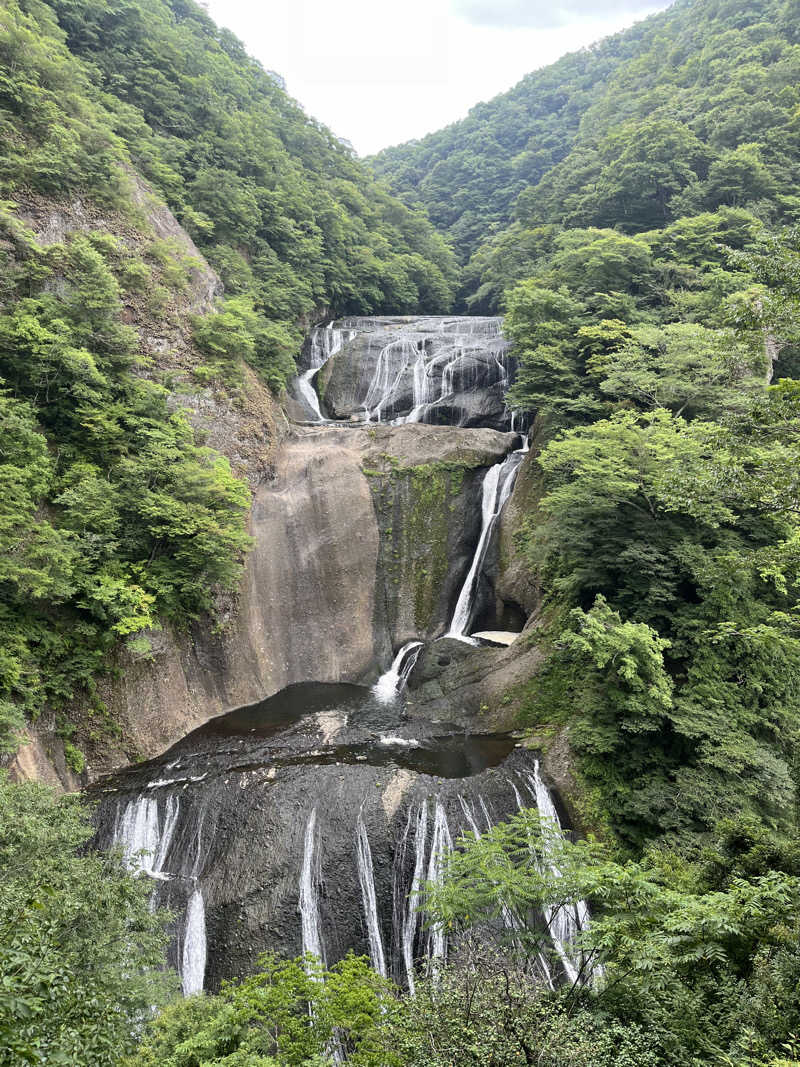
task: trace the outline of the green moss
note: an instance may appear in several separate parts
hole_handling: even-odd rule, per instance
[[[370,480],[381,533],[382,560],[395,611],[399,610],[399,596],[411,596],[415,627],[424,633],[430,626],[437,608],[440,592],[447,575],[450,531],[467,471],[474,468],[466,462],[447,462],[402,466],[397,457],[384,452],[378,457],[383,469],[365,468],[364,473]]]
[[[70,741],[64,741],[64,752],[65,760],[69,768],[76,774],[80,774],[84,771],[86,763],[84,753]]]

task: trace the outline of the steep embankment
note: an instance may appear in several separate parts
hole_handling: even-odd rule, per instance
[[[80,239],[111,240],[129,261],[143,262],[156,278],[184,263],[182,284],[171,289],[168,306],[151,306],[145,293],[121,292],[118,315],[135,336],[137,359],[149,382],[165,383],[164,408],[157,413],[166,426],[177,411],[192,437],[214,450],[210,456],[225,457],[235,475],[254,490],[271,472],[276,449],[289,427],[271,392],[251,369],[242,366],[240,387],[227,389],[200,384],[194,373],[203,358],[192,340],[191,317],[211,314],[223,290],[220,281],[166,206],[141,178],[129,173],[131,196],[139,212],[134,219],[81,198],[45,197],[28,192],[17,197],[16,218],[26,229],[29,256],[51,257],[56,261]],[[148,734],[148,719],[141,706],[132,723],[119,715],[111,695],[116,685],[124,689],[127,670],[133,675],[157,668],[159,648],[175,641],[181,625],[164,620],[158,629],[149,629],[145,644],[113,652],[114,633],[105,642],[100,631],[86,632],[69,602],[61,609],[83,632],[87,649],[97,649],[89,664],[102,678],[114,665],[110,677],[98,683],[82,675],[64,681],[90,690],[71,704],[69,689],[47,699],[44,706],[34,707],[34,726],[24,732],[25,743],[10,765],[12,774],[76,787],[82,766],[69,759],[70,750],[88,754],[91,764],[99,752],[134,753],[147,750],[154,741]],[[95,556],[102,529],[99,514],[94,514],[95,529],[83,532]],[[63,295],[68,294],[71,280],[63,270],[53,272],[51,284]],[[5,617],[12,650],[17,619],[13,614],[13,599],[7,598]],[[159,728],[169,731],[169,721],[183,722],[179,704],[168,708]],[[58,603],[50,603],[48,627],[59,628]],[[221,589],[217,605],[222,614],[231,612]],[[36,364],[27,366],[28,385],[35,385]],[[58,643],[50,669],[62,670]],[[152,458],[153,464],[176,462],[174,455]],[[113,482],[101,492],[113,506]],[[58,523],[59,510],[51,507],[43,513]],[[76,541],[80,532],[68,526],[70,540]],[[36,596],[29,606],[29,618],[36,610]],[[113,541],[107,555],[113,558],[117,542]],[[58,394],[54,388],[51,402],[56,406]],[[160,474],[157,465],[150,477]]]
[[[121,678],[100,680],[102,699],[128,739],[127,760],[155,756],[194,727],[231,708],[255,702],[297,682],[372,681],[392,658],[393,651],[412,637],[442,633],[477,537],[477,482],[487,466],[501,459],[515,438],[494,431],[422,426],[380,427],[372,429],[338,427],[294,430],[275,453],[273,475],[256,489],[249,522],[253,542],[236,606],[220,633],[202,624],[183,636],[168,630],[152,635],[152,659],[121,659]],[[93,776],[119,763],[121,752],[114,745],[91,768]]]

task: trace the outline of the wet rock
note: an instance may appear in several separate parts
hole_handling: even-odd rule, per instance
[[[415,636],[435,636],[443,632],[478,536],[479,513],[476,504],[482,472],[510,449],[516,437],[488,429],[470,430],[422,425],[354,426],[297,427],[275,455],[272,476],[256,488],[250,523],[254,544],[248,557],[243,585],[221,633],[199,623],[190,633],[177,635],[166,629],[153,635],[150,657],[121,656],[122,677],[100,679],[102,698],[129,738],[128,759],[158,753],[199,724],[232,707],[253,703],[295,682],[314,680],[327,682],[373,680],[390,664],[394,650]],[[92,777],[123,763],[124,755],[116,750],[91,764]]]
[[[375,919],[390,974],[402,984],[406,979],[402,940],[408,925],[408,895],[418,854],[426,877],[430,872],[437,820],[443,850],[478,823],[483,828],[517,810],[519,794],[528,795],[525,774],[533,768],[534,754],[516,747],[508,736],[470,736],[437,723],[418,721],[406,728],[398,719],[402,709],[374,703],[367,690],[352,686],[298,686],[256,708],[242,709],[193,733],[160,758],[102,781],[94,790],[99,799],[98,844],[105,846],[116,840],[132,849],[146,839],[157,856],[144,864],[158,875],[154,883],[158,901],[176,911],[170,960],[179,965],[186,936],[185,915],[189,898],[199,890],[203,897],[207,937],[206,988],[216,989],[223,979],[251,972],[264,950],[294,955],[304,948],[300,907],[313,908],[325,960],[331,964],[351,950],[369,955],[368,906],[362,879],[371,879],[375,893]],[[413,958],[423,957],[430,936],[417,916],[410,927]],[[320,730],[320,713],[347,723],[327,744]],[[356,844],[362,823],[372,859],[368,867]],[[311,868],[306,866],[309,825],[313,815]],[[299,888],[304,875],[309,876],[304,899]],[[420,812],[425,807],[425,825],[420,838]]]
[[[357,416],[371,422],[413,421],[441,425],[509,429],[511,416],[503,400],[514,370],[508,344],[501,335],[500,318],[383,317],[338,320],[337,327],[354,331],[354,336],[326,363],[316,378],[325,414],[337,420]]]

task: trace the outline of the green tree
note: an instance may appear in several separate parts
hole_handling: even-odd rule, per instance
[[[259,973],[224,985],[218,996],[203,995],[176,1002],[152,1023],[137,1052],[124,1062],[130,1067],[198,1067],[290,1067],[328,1063],[334,1044],[347,1056],[347,1062],[366,1067],[383,1067],[386,1061],[376,1041],[375,1026],[384,1009],[390,986],[372,971],[365,960],[349,955],[327,971],[314,959],[281,960],[273,956],[262,956]]]
[[[118,855],[95,852],[90,846],[93,831],[88,810],[77,796],[57,799],[49,789],[35,784],[13,785],[3,775],[0,784],[0,1063],[13,1067],[24,1064],[54,1064],[72,1067],[116,1067],[123,1052],[134,1048],[138,1033],[156,1008],[172,995],[176,984],[164,968],[166,913],[151,911],[147,884],[128,875]]]

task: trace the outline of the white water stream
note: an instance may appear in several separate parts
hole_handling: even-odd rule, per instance
[[[355,336],[355,331],[337,329],[332,322],[325,327],[319,326],[312,330],[310,342],[310,367],[297,377],[297,388],[303,400],[309,409],[314,421],[324,421],[320,408],[319,399],[313,380],[322,366],[340,350],[342,346]]]
[[[555,949],[570,982],[575,983],[580,978],[600,977],[599,969],[590,968],[588,975],[583,969],[582,953],[577,943],[580,933],[589,927],[589,910],[586,901],[580,900],[573,904],[563,904],[556,907],[548,906],[544,907],[544,917]],[[558,813],[551,794],[540,775],[539,760],[535,760],[533,775],[526,772],[523,776],[534,799],[540,816],[552,827],[563,833]],[[560,878],[561,872],[556,862],[552,844],[545,831],[542,840],[544,861],[555,876]],[[518,794],[520,808],[523,802]]]
[[[196,887],[190,898],[186,913],[183,940],[181,975],[183,994],[187,997],[203,991],[207,951],[204,901],[201,889]]]
[[[468,572],[458,598],[446,637],[465,640],[474,613],[476,586],[494,528],[505,504],[511,494],[523,453],[518,451],[510,454],[501,462],[489,468],[484,478],[482,488],[482,523],[480,537]]]
[[[363,817],[363,812],[359,812],[356,835],[356,849],[358,873],[362,894],[362,899],[370,949],[370,955],[373,969],[383,977],[387,977],[387,971],[375,887],[372,855],[366,828]]]
[[[143,874],[158,881],[167,881],[173,876],[164,870],[180,813],[180,803],[177,794],[168,794],[164,806],[163,823],[159,814],[159,802],[156,797],[142,794],[128,802],[115,823],[113,843],[122,847],[124,861],[131,870]],[[185,997],[202,991],[206,962],[206,939],[204,902],[201,889],[195,884],[185,915],[180,970],[183,990]],[[200,862],[200,840],[204,813],[201,814],[196,842],[192,876],[196,883]]]
[[[437,796],[435,801],[432,839],[428,867],[427,878],[429,884],[442,885],[447,856],[452,850],[452,841],[445,811],[441,799]],[[447,949],[447,938],[443,927],[438,923],[433,923],[428,930],[428,957],[435,965],[436,961],[446,961]]]
[[[316,827],[317,811],[314,807],[307,821],[304,838],[304,851],[299,890],[299,908],[301,916],[302,942],[303,955],[310,953],[324,963],[318,896],[319,864]]]
[[[401,940],[403,960],[410,994],[414,996],[415,988],[414,947],[420,917],[420,898],[424,878],[427,837],[428,805],[424,800],[418,807],[415,830],[415,861],[410,891],[407,898]],[[407,838],[410,826],[411,817],[410,813],[405,833]]]
[[[423,641],[411,641],[404,645],[396,655],[389,670],[384,673],[372,687],[373,694],[382,703],[389,703],[395,700],[403,690],[411,672],[423,647]]]

